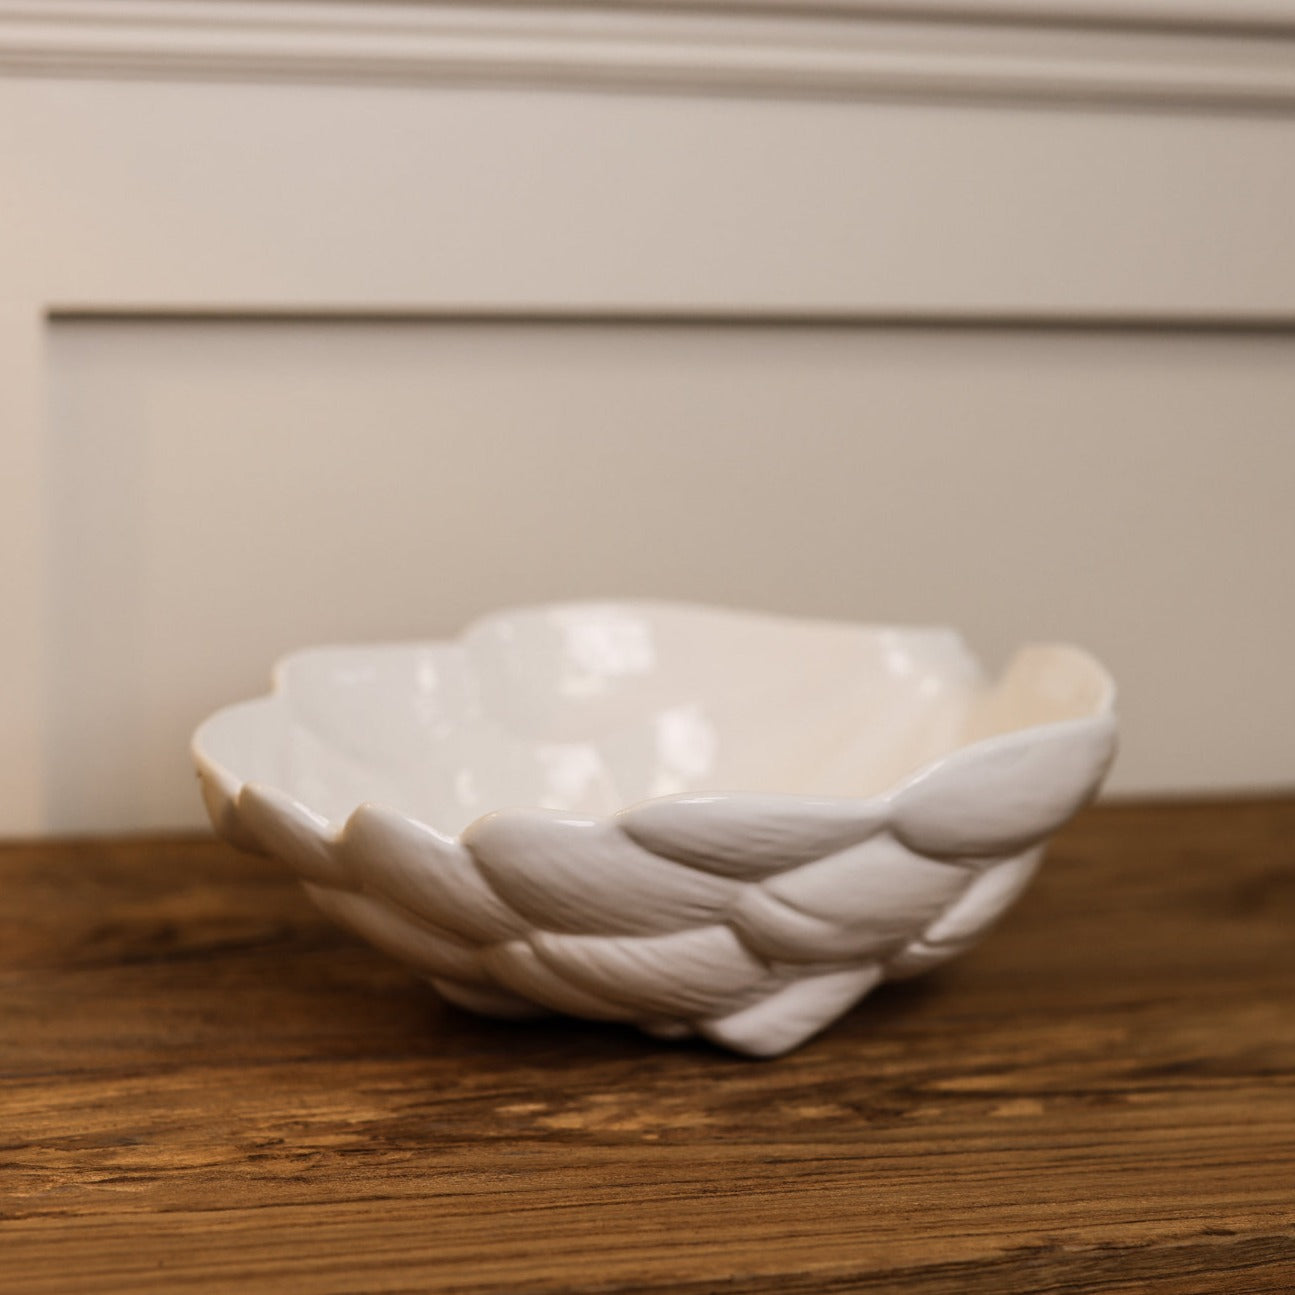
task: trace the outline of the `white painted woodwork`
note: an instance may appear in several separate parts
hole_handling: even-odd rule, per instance
[[[444,631],[496,602],[594,592],[651,592],[850,616],[957,621],[990,656],[1021,636],[1072,636],[1106,657],[1121,685],[1126,745],[1112,782],[1121,791],[1277,786],[1295,782],[1292,595],[1295,372],[1295,26],[1276,3],[1071,0],[1056,23],[1036,0],[948,3],[900,22],[872,5],[693,5],[666,14],[627,4],[593,16],[557,7],[96,3],[0,6],[0,830],[21,833],[197,822],[182,736],[209,704],[256,689],[274,652],[322,637]]]
[[[1150,791],[1268,785],[1293,768],[1288,674],[1295,651],[1295,615],[1278,571],[1292,539],[1291,486],[1295,479],[1295,338],[993,329],[474,323],[78,323],[53,327],[52,507],[62,522],[46,585],[53,600],[49,663],[59,681],[42,723],[59,755],[46,780],[51,819],[68,827],[201,821],[183,744],[209,708],[264,691],[273,658],[307,642],[450,635],[473,616],[514,602],[630,594],[755,606],[799,614],[960,626],[995,661],[1026,638],[1076,640],[1100,655],[1120,683],[1124,746],[1114,785]]]

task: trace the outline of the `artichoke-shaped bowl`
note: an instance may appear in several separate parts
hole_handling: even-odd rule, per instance
[[[235,845],[282,859],[325,913],[426,976],[446,1000],[476,1012],[511,1019],[551,1012],[635,1025],[661,1038],[700,1036],[752,1056],[786,1053],[841,1016],[881,981],[921,973],[965,951],[1021,893],[1037,868],[1046,838],[1096,791],[1115,753],[1114,685],[1092,656],[1066,645],[1024,646],[994,682],[951,630],[844,624],[673,604],[626,602],[547,605],[489,615],[454,641],[309,648],[278,663],[271,694],[217,711],[195,733],[192,750],[214,828]]]

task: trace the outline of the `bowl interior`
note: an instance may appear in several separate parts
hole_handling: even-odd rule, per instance
[[[551,606],[497,614],[479,622],[456,642],[309,649],[284,660],[276,672],[276,695],[221,711],[199,733],[203,755],[239,781],[261,781],[283,789],[322,817],[341,822],[361,801],[381,801],[452,835],[491,809],[531,805],[598,817],[643,799],[686,792],[739,790],[869,797],[964,743],[1021,727],[1086,716],[1109,704],[1110,682],[1092,658],[1067,646],[1023,650],[999,682],[990,686],[957,634],[946,630],[859,626],[672,605],[634,603]]]

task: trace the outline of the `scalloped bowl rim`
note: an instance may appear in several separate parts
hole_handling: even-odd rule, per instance
[[[272,663],[270,691],[216,709],[194,730],[189,751],[202,777],[211,779],[226,799],[236,801],[242,787],[265,782],[241,777],[207,748],[211,732],[235,714],[281,707],[288,680],[298,666],[323,654],[343,652],[359,657],[385,651],[459,646],[483,628],[529,614],[585,609],[727,617],[801,631],[858,632],[940,640],[970,667],[971,680],[981,692],[1004,681],[1021,655],[1028,652],[1063,652],[1099,679],[1099,695],[1086,714],[1022,725],[957,745],[920,763],[882,790],[861,794],[823,794],[802,791],[754,789],[740,784],[630,798],[617,808],[598,814],[578,814],[583,822],[593,818],[612,820],[633,814],[648,805],[693,804],[729,799],[774,804],[780,801],[833,806],[886,803],[954,761],[989,753],[1029,736],[1075,732],[1094,726],[1115,726],[1117,689],[1109,672],[1094,655],[1074,644],[1056,641],[1027,641],[1018,646],[992,681],[960,631],[949,625],[854,621],[823,617],[806,617],[709,604],[653,599],[620,598],[521,604],[499,609],[471,620],[457,635],[436,639],[390,639],[312,644],[284,653]],[[467,840],[479,823],[501,813],[577,814],[577,810],[521,803],[501,804],[480,814],[456,832],[446,832],[424,815],[409,811],[381,797],[356,799],[348,812],[339,818],[321,812],[283,787],[275,789],[317,824],[318,829],[337,840],[358,809],[383,808],[447,840]]]

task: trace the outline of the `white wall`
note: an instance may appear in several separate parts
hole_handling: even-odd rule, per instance
[[[166,825],[197,820],[198,806],[181,753],[188,731],[214,705],[263,691],[271,659],[308,641],[446,634],[491,606],[538,599],[642,593],[861,619],[955,623],[993,660],[1027,637],[1077,639],[1102,654],[1121,682],[1127,739],[1114,787],[1163,790],[1264,786],[1294,772],[1289,671],[1295,655],[1295,605],[1276,582],[1293,542],[1295,338],[1067,331],[489,324],[130,323],[59,323],[53,337],[52,508],[63,521],[48,577],[54,608],[48,814],[62,827]]]
[[[1295,543],[1295,63],[1288,38],[1178,33],[1127,55],[1124,32],[1092,30],[1072,49],[1065,94],[1020,55],[1022,32],[997,62],[976,43],[995,26],[935,24],[961,59],[942,83],[914,36],[902,99],[869,61],[895,25],[852,19],[847,83],[772,63],[734,89],[676,61],[667,85],[625,37],[611,90],[596,89],[604,55],[581,45],[584,73],[517,53],[459,89],[437,61],[410,70],[407,44],[386,55],[392,84],[360,86],[346,31],[332,72],[291,44],[254,66],[218,50],[197,70],[189,28],[162,18],[129,57],[73,23],[80,51],[37,77],[1,6],[0,159],[10,216],[0,230],[0,566],[9,614],[0,627],[0,831],[160,828],[200,821],[184,750],[188,730],[214,705],[262,690],[273,657],[307,641],[444,634],[499,603],[591,594],[652,594],[844,617],[957,623],[992,661],[1022,638],[1070,637],[1103,655],[1121,683],[1126,745],[1112,785],[1123,792],[1221,790],[1295,785],[1295,605],[1288,568]],[[837,41],[839,28],[772,18],[771,39]],[[730,20],[710,13],[703,35],[721,46]],[[744,27],[731,48],[763,48]]]

